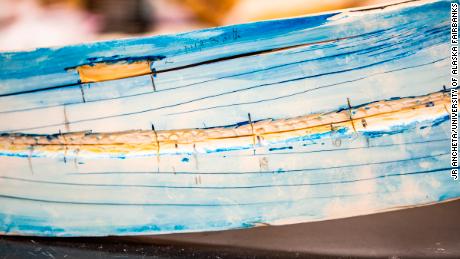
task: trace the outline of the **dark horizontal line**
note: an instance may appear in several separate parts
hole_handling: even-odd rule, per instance
[[[54,200],[50,200],[31,198],[22,197],[10,195],[0,195],[1,198],[6,198],[23,200],[40,202],[53,203],[69,204],[88,205],[102,205],[125,206],[202,206],[211,207],[218,206],[216,207],[225,206],[235,206],[252,205],[276,203],[293,202],[298,202],[302,200],[339,197],[356,196],[363,195],[363,194],[354,194],[352,195],[342,195],[324,196],[310,197],[302,199],[285,201],[279,201],[261,202],[253,203],[231,204],[170,204],[148,203],[117,203],[85,202],[71,202]],[[355,180],[352,182],[364,181],[399,176],[411,175],[424,174],[437,172],[449,170],[453,169],[449,167],[423,171],[413,172],[401,174],[392,174],[384,175],[373,178],[364,178],[359,180]],[[365,195],[372,193],[366,193]]]
[[[110,206],[161,206],[176,207],[174,206],[183,207],[215,207],[238,206],[251,206],[265,204],[274,204],[281,203],[296,202],[304,200],[317,199],[324,199],[342,197],[352,197],[373,194],[375,194],[371,192],[363,193],[344,195],[313,196],[306,198],[299,199],[295,200],[277,201],[257,202],[249,203],[227,204],[175,204],[167,203],[163,204],[155,203],[120,203],[84,202],[71,202],[51,200],[38,199],[8,195],[0,195],[0,198],[4,198],[22,200],[39,202],[63,204],[82,205]],[[388,193],[386,192],[380,192],[383,193]]]
[[[377,179],[382,176],[373,177],[369,178],[360,178],[352,180],[337,181],[327,182],[307,183],[291,184],[281,184],[263,185],[241,186],[174,186],[152,185],[140,185],[134,184],[130,185],[116,184],[91,184],[59,182],[49,181],[44,181],[28,179],[12,177],[4,176],[0,176],[0,179],[4,179],[17,181],[37,183],[58,185],[79,186],[106,187],[116,187],[127,188],[131,187],[138,188],[156,188],[179,189],[249,189],[262,188],[285,187],[314,186],[319,185],[337,184],[354,182],[366,180]],[[408,161],[438,157],[436,156],[429,156],[424,158],[416,158],[408,160]],[[404,162],[407,160],[395,160],[397,161],[385,162],[383,163],[393,163]],[[322,170],[334,169],[332,168],[326,168]],[[404,175],[407,173],[402,173],[398,175]],[[363,164],[359,166],[364,166],[368,164]]]
[[[0,97],[14,96],[17,95],[27,94],[37,92],[50,90],[55,89],[64,88],[74,86],[78,86],[85,83],[81,83],[80,82],[76,83],[62,84],[58,86],[54,86],[41,88],[31,90],[27,90],[19,92],[3,94],[0,94]]]
[[[388,7],[395,6],[408,3],[415,2],[420,2],[420,0],[406,0],[408,1],[403,1],[395,3],[391,3],[386,5],[380,5],[373,7],[365,8],[361,8],[350,10],[350,12],[362,12],[375,10],[384,9]]]
[[[373,31],[372,33],[367,33],[370,35],[364,35],[367,36],[372,36],[370,37],[363,37],[362,39],[358,40],[358,44],[370,44],[374,45],[376,43],[375,39],[373,38],[377,38],[378,41],[377,42],[382,42],[386,41],[390,39],[398,38],[405,35],[403,33],[407,33],[414,29],[418,28],[416,27],[411,27],[408,25],[413,25],[417,23],[417,21],[406,21],[403,23],[401,23],[390,28]],[[355,45],[346,45],[344,46],[340,46],[336,48],[339,50],[345,49],[357,46]],[[383,38],[378,38],[379,37],[383,35],[387,35],[390,33],[396,33],[389,37]],[[368,40],[374,40],[374,42],[367,43]],[[373,34],[377,34],[377,36],[371,35]],[[351,43],[355,43],[357,42],[353,42]]]
[[[362,35],[354,35],[352,36],[344,37],[325,40],[314,42],[298,44],[290,46],[257,51],[246,53],[233,55],[225,57],[213,59],[192,64],[166,69],[161,70],[157,70],[157,73],[160,73],[180,70],[184,69],[198,66],[203,65],[215,63],[228,60],[235,59],[243,57],[253,56],[263,54],[274,52],[282,51],[290,49],[318,44],[322,44],[332,42],[360,37]]]
[[[344,81],[332,84],[319,86],[309,89],[302,91],[289,94],[283,96],[279,96],[267,99],[257,100],[258,101],[243,102],[224,105],[213,106],[209,107],[191,110],[173,113],[169,113],[166,115],[176,115],[190,113],[207,110],[213,110],[211,109],[230,107],[242,105],[252,104],[259,103],[287,98],[298,95],[318,90],[341,85],[349,83],[363,80],[371,77],[389,73],[402,71],[405,70],[424,66],[434,64],[441,61],[448,59],[448,57],[440,59],[431,62],[397,69],[390,70],[369,75],[351,80]]]
[[[409,161],[413,160],[430,158],[434,157],[447,155],[449,153],[442,153],[435,155],[425,156],[400,160],[379,162],[365,163],[345,165],[320,168],[309,168],[297,169],[285,170],[282,172],[277,172],[276,170],[268,171],[249,171],[243,172],[239,171],[229,172],[176,172],[159,172],[155,171],[139,172],[98,172],[76,173],[70,173],[67,175],[77,175],[81,176],[92,175],[98,175],[121,174],[148,174],[152,175],[165,174],[169,174],[173,175],[175,174],[198,175],[233,175],[256,174],[280,174],[292,172],[313,171],[326,170],[331,169],[346,168],[363,166],[368,165],[374,165],[390,163],[399,162]]]

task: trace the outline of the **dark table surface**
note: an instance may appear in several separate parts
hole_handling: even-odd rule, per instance
[[[149,257],[158,258],[298,258],[320,257],[324,258],[343,257],[347,258],[354,257],[417,258],[460,258],[460,200],[439,204],[351,218],[282,226],[272,226],[249,229],[200,233],[129,237],[75,238],[0,237],[0,258],[139,258]]]

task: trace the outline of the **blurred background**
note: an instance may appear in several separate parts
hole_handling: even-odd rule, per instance
[[[270,19],[297,16],[337,9],[348,8],[390,2],[385,0],[239,0],[0,0],[0,51],[8,51],[79,43],[84,42],[120,38],[182,32],[202,28]]]

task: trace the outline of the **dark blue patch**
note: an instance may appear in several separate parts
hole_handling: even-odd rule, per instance
[[[183,158],[182,158],[181,162],[189,162],[189,158],[185,157]]]
[[[363,135],[370,138],[374,138],[381,137],[385,135],[390,135],[399,134],[409,130],[415,128],[417,123],[415,122],[408,125],[400,125],[392,127],[389,130],[385,131],[381,131],[363,132]],[[447,115],[436,119],[432,121],[431,126],[431,127],[435,127],[439,125],[448,120],[449,120],[449,115]],[[429,127],[425,125],[424,125],[419,128],[422,129]]]
[[[182,225],[175,225],[174,228],[174,230],[178,230],[178,231],[187,229],[186,226]]]
[[[293,147],[291,146],[284,146],[286,147],[273,148],[269,148],[269,151],[286,150],[284,149],[293,149]]]
[[[432,126],[435,127],[450,119],[450,115],[445,115],[445,116],[438,118],[433,121]]]
[[[242,224],[241,222],[241,227],[244,228],[251,228],[255,226],[255,224],[253,223],[243,222]]]
[[[218,148],[214,150],[206,150],[206,153],[223,152],[239,150],[243,150],[251,148],[252,147],[246,147],[243,146],[239,147],[223,148]]]
[[[273,172],[276,173],[283,173],[286,171],[284,169],[280,168],[279,168],[275,171]]]
[[[140,225],[142,226],[125,227],[121,228],[117,228],[115,229],[115,233],[136,233],[149,232],[165,230],[166,228],[166,227],[164,228],[157,225]]]

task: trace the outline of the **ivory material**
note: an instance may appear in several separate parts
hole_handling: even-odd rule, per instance
[[[21,52],[0,53],[0,233],[8,235],[75,236],[138,235],[221,230],[334,219],[426,205],[460,198],[459,183],[451,178],[450,151],[450,0],[421,0],[355,10],[344,10],[308,16],[207,29],[179,34],[103,42]]]

